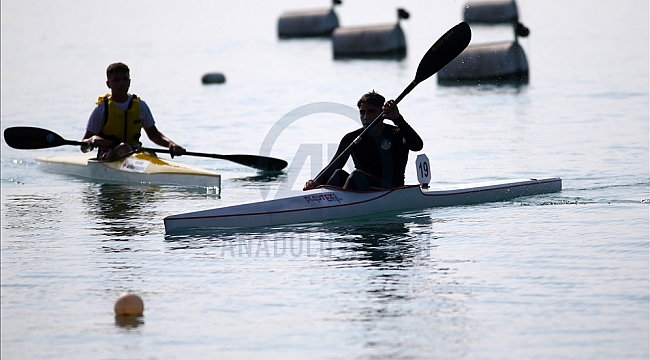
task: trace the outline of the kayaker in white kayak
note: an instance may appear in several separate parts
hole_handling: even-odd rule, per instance
[[[92,146],[82,146],[81,150],[86,153],[97,147],[98,151],[97,159],[103,161],[112,161],[132,152],[142,145],[139,140],[143,128],[151,141],[170,150],[172,157],[183,155],[186,151],[183,147],[179,146],[160,132],[157,128],[151,112],[146,103],[134,94],[129,94],[130,81],[130,71],[127,65],[119,62],[108,65],[106,86],[111,89],[111,93],[100,97],[88,121],[85,134],[82,141],[90,143]]]
[[[323,184],[341,187],[346,189],[366,191],[375,188],[387,188],[403,186],[406,164],[408,160],[409,151],[420,151],[423,146],[423,141],[415,131],[404,119],[395,105],[389,112],[388,110],[395,101],[391,100],[385,102],[385,97],[373,91],[363,95],[357,104],[360,117],[363,127],[349,133],[342,138],[334,158],[326,168],[314,179],[307,181],[303,190],[313,189]],[[360,142],[352,146],[351,151],[338,158],[341,153],[379,116],[382,110],[387,112],[380,121],[362,136]],[[343,168],[351,154],[355,165],[355,170],[349,175]],[[383,123],[383,119],[390,119],[396,126]]]

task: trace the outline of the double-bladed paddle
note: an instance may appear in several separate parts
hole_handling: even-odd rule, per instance
[[[33,127],[10,127],[5,129],[4,134],[5,141],[10,147],[18,149],[43,149],[65,145],[86,146],[90,145],[85,142],[67,140],[55,133],[45,129]],[[263,171],[279,171],[285,168],[289,164],[281,159],[256,155],[236,154],[227,155],[192,152],[187,152],[183,155],[214,158],[226,160]],[[170,153],[170,149],[140,148],[140,150],[164,153]]]
[[[322,170],[314,180],[320,184],[324,183],[320,177],[327,173],[332,164],[342,157],[347,156],[355,144],[357,144],[361,141],[361,137],[371,129],[378,123],[382,121],[383,116],[395,106],[421,82],[427,79],[440,70],[460,54],[468,45],[471,39],[471,30],[469,26],[466,22],[462,22],[452,28],[436,41],[426,53],[421,60],[417,69],[415,78],[394,101],[393,105],[386,111],[382,111],[372,123],[368,125],[356,139]]]

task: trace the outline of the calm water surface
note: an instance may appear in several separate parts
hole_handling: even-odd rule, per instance
[[[1,319],[3,359],[395,358],[404,359],[643,359],[649,358],[649,244],[650,230],[648,2],[519,1],[520,17],[532,34],[521,41],[530,63],[530,84],[521,87],[495,86],[443,87],[433,77],[420,85],[399,105],[403,115],[422,136],[438,184],[559,175],[564,180],[563,192],[491,204],[424,210],[355,221],[165,235],[162,219],[171,214],[257,200],[295,191],[321,168],[342,135],[356,127],[354,107],[360,95],[372,89],[395,98],[412,79],[421,57],[437,38],[462,19],[463,2],[387,1],[345,4],[337,9],[342,26],[394,22],[397,6],[412,12],[404,23],[409,55],[402,61],[333,61],[330,40],[277,41],[275,21],[284,10],[326,7],[327,2],[297,0],[256,4],[188,2],[82,2],[2,1],[2,128],[24,125],[48,128],[69,139],[80,139],[96,97],[106,92],[104,70],[110,62],[123,61],[132,68],[132,91],[147,101],[162,132],[194,152],[269,154],[291,162],[286,174],[265,177],[236,164],[212,159],[183,157],[178,160],[222,173],[221,195],[190,188],[101,184],[43,172],[36,168],[36,156],[77,154],[75,147],[27,151],[11,149],[2,141]],[[117,296],[124,291],[138,292],[145,302],[145,315],[130,324],[114,319],[112,307]],[[473,43],[512,39],[511,29],[474,27]],[[199,79],[206,72],[223,72],[228,80],[223,86],[202,86]],[[268,149],[261,146],[273,126],[288,123]],[[407,183],[416,183],[415,169],[407,169]],[[316,150],[306,158],[299,148]]]

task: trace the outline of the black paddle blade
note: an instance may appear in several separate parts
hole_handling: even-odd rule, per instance
[[[226,155],[227,159],[231,161],[263,171],[276,172],[283,170],[288,164],[287,162],[281,159],[274,158],[261,156],[251,155],[243,155],[236,154],[232,155]]]
[[[226,160],[263,171],[278,172],[285,168],[288,164],[287,162],[281,159],[257,155],[235,154],[230,155],[192,152],[187,151],[184,155],[187,156],[195,156],[219,159]],[[147,148],[144,147],[140,150],[167,153],[171,153],[171,151],[167,149]]]
[[[434,43],[421,60],[417,70],[414,82],[417,83],[424,81],[440,70],[460,54],[468,45],[471,39],[471,30],[469,26],[466,22],[461,22],[448,31]]]
[[[32,127],[10,127],[5,129],[4,134],[5,141],[9,147],[20,149],[41,149],[62,146],[68,144],[62,137],[57,134],[45,129]]]

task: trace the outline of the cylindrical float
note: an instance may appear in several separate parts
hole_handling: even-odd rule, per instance
[[[509,83],[522,84],[528,82],[529,72],[527,59],[522,47],[516,41],[490,44],[472,45],[468,47],[457,57],[438,72],[437,76],[439,84],[445,85],[491,83]]]
[[[399,22],[402,19],[408,19],[410,15],[406,10],[399,8],[397,12],[398,21],[397,24],[342,28],[337,28],[332,34],[332,41],[333,55],[335,59],[348,58],[379,58],[400,59],[406,57],[406,42],[404,33]]]
[[[225,76],[221,73],[208,73],[202,76],[202,83],[205,84],[221,84],[225,82]]]
[[[474,2],[467,3],[464,10],[464,19],[467,23],[490,25],[506,24],[513,27],[515,40],[511,42],[504,42],[470,45],[455,59],[438,72],[438,83],[445,85],[491,83],[500,83],[523,84],[528,82],[529,76],[529,71],[527,59],[523,49],[518,42],[518,36],[525,37],[529,35],[529,30],[519,22],[518,10],[514,0],[504,0],[506,1]]]
[[[467,3],[464,9],[464,21],[473,24],[495,25],[500,24],[511,24],[514,30],[515,42],[519,36],[524,37],[529,36],[529,29],[519,22],[519,16],[517,6],[514,0],[507,0],[503,1],[479,2],[471,2]]]
[[[299,11],[282,13],[278,21],[278,36],[281,38],[320,37],[329,37],[332,33],[339,25],[338,17],[333,9]]]
[[[464,21],[465,21],[471,24],[493,24],[516,23],[518,22],[518,12],[516,4],[514,0],[504,0],[506,1],[476,2],[471,2],[467,3],[464,9]]]
[[[369,26],[363,27],[337,28],[332,35],[332,42],[334,58],[367,58],[378,57],[401,58],[406,57],[406,42],[404,33],[401,27],[399,24]]]

